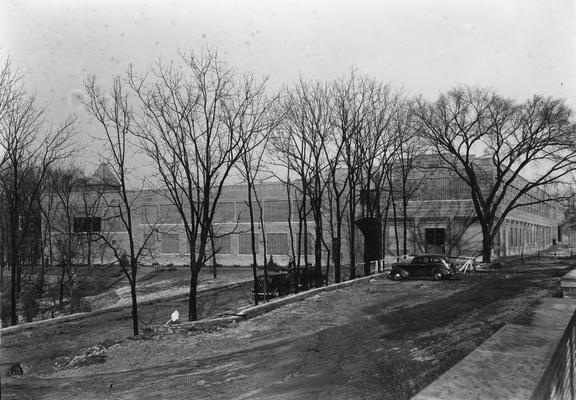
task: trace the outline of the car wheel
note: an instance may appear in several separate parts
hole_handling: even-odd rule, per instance
[[[433,276],[434,280],[439,281],[443,279],[443,275],[441,271],[437,270],[436,270],[434,271],[433,272]]]

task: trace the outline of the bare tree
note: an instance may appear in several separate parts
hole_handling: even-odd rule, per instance
[[[396,142],[394,146],[395,150],[393,156],[393,165],[390,178],[393,180],[393,188],[400,187],[398,195],[401,199],[402,225],[402,249],[404,255],[408,254],[408,203],[413,197],[419,188],[422,182],[428,174],[421,174],[418,178],[415,173],[419,166],[418,162],[425,153],[429,150],[428,143],[420,138],[417,133],[414,121],[413,108],[412,101],[404,97],[398,100],[400,102],[393,118],[393,126]]]
[[[363,153],[366,147],[363,142],[365,133],[364,128],[367,116],[367,110],[370,105],[367,77],[359,76],[354,71],[348,80],[338,84],[339,88],[336,91],[336,102],[334,122],[340,132],[343,148],[342,159],[346,174],[345,179],[347,195],[347,211],[343,216],[347,222],[346,226],[348,233],[348,249],[350,269],[350,279],[355,279],[357,274],[356,267],[356,214],[358,205],[360,201],[360,195],[363,176],[362,171],[366,158]]]
[[[134,114],[129,101],[129,97],[120,77],[115,77],[109,92],[102,89],[96,82],[96,78],[92,76],[85,80],[85,88],[86,94],[81,101],[88,113],[100,124],[103,134],[102,140],[104,148],[105,166],[114,179],[113,185],[108,185],[104,180],[102,189],[110,193],[103,195],[108,219],[118,220],[125,230],[128,241],[127,249],[129,254],[125,254],[123,250],[112,241],[110,236],[105,234],[99,236],[110,248],[128,280],[131,292],[133,334],[138,336],[139,330],[138,322],[137,283],[137,277],[139,260],[146,250],[146,242],[148,238],[154,231],[150,230],[142,245],[139,245],[140,241],[136,239],[136,226],[135,217],[138,206],[139,195],[129,190],[128,185],[131,172],[129,161],[133,154],[133,144]]]
[[[317,287],[323,283],[322,274],[323,200],[326,184],[325,174],[328,167],[325,149],[331,130],[331,104],[328,84],[320,82],[307,82],[302,77],[292,90],[288,91],[283,101],[285,116],[275,134],[273,145],[276,152],[281,155],[278,159],[286,163],[285,167],[295,172],[300,177],[304,213],[309,208],[314,220],[315,239],[314,248],[314,282]],[[307,240],[307,222],[304,226],[305,244]]]
[[[576,147],[574,141],[575,125],[572,118],[572,110],[561,100],[536,96],[520,104],[487,90],[467,87],[461,87],[443,94],[433,103],[418,99],[417,118],[419,134],[430,142],[442,162],[468,185],[477,218],[482,230],[483,240],[482,246],[483,262],[490,262],[494,240],[507,216],[513,209],[550,202],[553,198],[544,190],[548,185],[566,180],[574,169],[576,158]],[[475,153],[484,155],[475,157]]]
[[[43,183],[51,166],[59,160],[69,157],[72,151],[71,140],[75,125],[73,117],[68,119],[58,127],[45,128],[44,118],[46,111],[45,107],[38,106],[35,97],[27,94],[19,74],[11,68],[9,59],[0,71],[0,142],[2,178],[1,183],[7,206],[8,218],[7,246],[9,263],[11,270],[11,324],[17,324],[16,304],[19,292],[20,264],[23,246],[30,232],[31,225],[26,223],[20,231],[20,217],[27,218],[32,215],[34,208],[38,203]]]
[[[331,84],[331,95],[333,103],[331,120],[332,128],[329,133],[329,137],[324,143],[323,149],[327,163],[327,178],[328,188],[327,192],[329,221],[332,239],[332,256],[334,263],[334,275],[336,284],[341,282],[342,262],[342,231],[346,212],[350,199],[349,180],[354,174],[346,170],[346,165],[344,160],[346,145],[350,145],[349,141],[353,140],[351,136],[354,129],[355,119],[353,105],[353,91],[356,78],[354,72],[349,79],[339,79]]]
[[[77,190],[83,177],[81,171],[74,167],[55,169],[51,170],[50,195],[46,196],[46,203],[50,201],[53,194],[55,198],[54,215],[50,215],[50,218],[45,218],[45,222],[49,222],[49,229],[47,229],[51,234],[53,243],[58,256],[60,270],[59,285],[59,299],[60,307],[62,307],[64,298],[65,278],[67,278],[70,298],[71,313],[73,310],[73,297],[75,268],[78,258],[82,251],[82,243],[79,236],[75,233],[75,219],[79,213],[78,210],[81,206],[77,203],[76,194]],[[49,215],[45,212],[45,216]]]
[[[378,260],[382,259],[381,246],[382,197],[387,190],[391,161],[396,151],[396,133],[393,125],[393,121],[398,112],[399,95],[392,92],[389,86],[377,82],[368,78],[364,78],[361,86],[366,103],[363,112],[361,139],[359,143],[360,152],[362,156],[359,168],[360,177],[359,184],[363,202],[363,220],[358,222],[364,234],[364,275],[370,275],[370,261],[374,259]]]
[[[246,150],[245,139],[236,128],[254,92],[247,89],[245,81],[235,79],[234,73],[220,59],[215,51],[207,50],[200,54],[181,54],[182,68],[158,64],[151,72],[153,82],[147,76],[139,78],[133,73],[129,73],[130,83],[142,105],[143,121],[138,127],[138,132],[144,152],[154,161],[158,177],[165,186],[167,197],[180,214],[190,247],[190,279],[189,320],[197,320],[196,296],[199,272],[209,258],[207,247],[210,231],[222,189],[235,165]]]
[[[245,91],[243,97],[236,100],[240,102],[234,108],[243,109],[240,113],[230,114],[224,121],[230,131],[236,130],[243,137],[243,141],[246,145],[246,151],[242,152],[236,167],[246,184],[247,192],[247,202],[249,214],[253,263],[254,295],[254,303],[258,305],[258,284],[257,267],[258,267],[255,229],[254,196],[260,209],[260,218],[263,218],[262,208],[255,190],[255,183],[263,171],[263,157],[266,152],[270,133],[275,127],[281,116],[274,108],[277,97],[269,99],[265,97],[265,82],[255,83],[253,76],[247,75],[244,79],[243,87]],[[266,252],[264,252],[264,269],[266,266]],[[267,282],[267,270],[265,269],[265,281]],[[264,287],[265,294],[267,300],[267,291]],[[264,232],[262,228],[262,234],[265,241]]]

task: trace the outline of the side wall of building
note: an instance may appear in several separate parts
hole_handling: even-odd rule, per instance
[[[482,252],[482,234],[480,226],[475,220],[475,213],[471,199],[462,199],[463,190],[447,189],[447,183],[442,185],[432,185],[444,188],[429,200],[419,198],[408,203],[406,223],[407,231],[406,254],[428,253],[445,253],[451,256],[479,256]],[[132,218],[135,228],[136,247],[144,249],[141,263],[188,264],[190,248],[182,220],[177,210],[160,191],[136,191],[131,194],[135,201]],[[293,190],[289,203],[285,185],[278,183],[267,183],[258,186],[258,197],[262,209],[255,203],[256,235],[256,244],[258,263],[263,264],[266,245],[266,260],[272,256],[278,264],[287,265],[292,253],[292,243],[297,254],[299,233],[298,212],[299,202],[296,194]],[[219,200],[214,219],[213,232],[215,257],[207,262],[215,262],[222,265],[249,265],[253,262],[250,235],[249,213],[246,201],[246,187],[242,185],[225,187]],[[518,209],[509,214],[497,235],[494,246],[494,256],[502,256],[534,252],[550,246],[558,239],[558,217],[547,208]],[[101,236],[105,236],[107,241],[121,251],[128,252],[128,238],[117,212],[118,200],[112,192],[105,193],[98,209],[90,211],[101,219]],[[403,231],[404,225],[401,209],[397,208],[395,217],[390,208],[385,222],[383,242],[384,257],[390,261],[404,255]],[[97,240],[92,245],[90,262],[106,262],[114,260],[114,254],[108,246]],[[314,223],[309,219],[307,243],[308,262],[313,263]],[[355,250],[357,263],[363,263],[364,237],[357,228]],[[348,264],[348,228],[344,225],[341,252],[342,264]],[[324,221],[324,241],[329,247],[331,240],[328,221]],[[301,263],[304,264],[304,233],[302,228],[300,245]],[[79,217],[85,215],[80,206],[76,212]],[[444,199],[458,192],[458,199]],[[76,257],[86,259],[86,250]],[[323,247],[324,260],[328,254]],[[209,254],[213,250],[209,242]],[[90,236],[80,231],[79,235]],[[263,229],[260,220],[264,223]]]

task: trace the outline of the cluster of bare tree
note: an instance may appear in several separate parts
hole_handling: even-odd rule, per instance
[[[328,82],[301,80],[273,95],[266,91],[266,80],[237,74],[210,49],[199,54],[182,54],[179,63],[157,64],[142,75],[130,68],[124,77],[115,77],[109,90],[99,85],[93,76],[85,81],[84,109],[101,125],[102,155],[117,181],[113,209],[129,239],[124,252],[101,232],[95,239],[113,250],[131,286],[134,334],[138,334],[136,283],[139,259],[146,252],[146,240],[137,239],[134,218],[138,196],[128,189],[128,182],[133,171],[128,164],[134,152],[144,153],[152,162],[157,179],[181,218],[189,246],[190,287],[189,320],[197,320],[196,299],[199,272],[214,255],[215,216],[224,185],[234,179],[245,181],[252,243],[254,283],[257,294],[257,225],[264,234],[263,213],[255,183],[272,175],[285,184],[289,206],[290,254],[296,269],[313,264],[313,285],[322,285],[333,261],[335,282],[342,281],[345,252],[351,280],[357,276],[357,260],[364,263],[363,275],[370,274],[368,261],[381,258],[387,224],[394,223],[396,254],[408,254],[408,204],[419,188],[419,182],[411,178],[421,156],[434,153],[442,162],[440,168],[450,169],[468,185],[478,221],[483,229],[483,261],[489,261],[496,233],[507,215],[515,208],[551,200],[551,196],[532,196],[528,203],[525,195],[563,180],[572,172],[576,155],[571,110],[560,100],[538,97],[521,104],[486,90],[459,88],[445,93],[435,103],[413,97],[353,71],[346,77]],[[72,120],[43,134],[41,122],[44,110],[36,106],[33,98],[26,95],[7,62],[0,83],[0,134],[2,138],[2,205],[6,210],[2,233],[2,263],[7,261],[12,273],[12,303],[14,323],[23,232],[17,231],[18,217],[33,215],[54,165],[71,156],[69,141],[74,126]],[[59,195],[58,204],[66,203],[68,189],[79,185],[62,170],[52,180],[50,193]],[[78,243],[70,230],[57,246],[69,271]],[[373,248],[365,248],[363,261],[356,258],[357,227],[376,240]],[[83,202],[85,209],[111,197],[91,195]],[[491,168],[479,164],[473,154],[485,154]],[[308,246],[313,246],[313,263],[309,259]],[[521,179],[520,174],[530,175],[530,180]],[[260,235],[264,250],[266,236]]]
[[[573,182],[576,158],[576,125],[573,120],[573,111],[561,100],[536,96],[523,103],[518,103],[489,91],[475,88],[458,88],[443,94],[434,104],[419,99],[415,113],[418,129],[418,136],[427,140],[448,168],[456,173],[469,187],[477,219],[482,229],[483,241],[482,250],[483,262],[490,262],[495,237],[501,226],[512,210],[542,203],[553,203],[567,198],[573,190],[564,186]],[[483,160],[488,160],[485,166],[480,164],[474,154],[484,154]]]
[[[39,216],[41,196],[48,182],[50,169],[61,161],[72,157],[71,139],[75,126],[74,119],[70,118],[57,127],[47,126],[45,119],[46,108],[38,104],[34,96],[27,93],[20,75],[12,66],[10,60],[6,60],[0,68],[0,193],[2,212],[0,264],[3,276],[6,265],[10,270],[10,315],[12,325],[17,323],[17,301],[22,289],[22,263],[36,258],[30,255],[39,250],[29,238],[40,233]]]

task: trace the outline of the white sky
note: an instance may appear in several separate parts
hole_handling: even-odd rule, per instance
[[[466,84],[490,87],[504,95],[523,100],[537,93],[565,99],[576,110],[576,9],[574,0],[436,0],[326,1],[316,0],[168,0],[131,1],[125,0],[0,0],[0,56],[10,55],[25,75],[28,87],[37,93],[40,100],[51,104],[51,117],[60,121],[69,113],[78,113],[83,135],[94,134],[95,124],[87,124],[85,113],[74,100],[74,94],[82,89],[82,80],[92,72],[102,81],[125,71],[130,62],[139,71],[143,71],[160,56],[165,60],[174,59],[178,50],[199,50],[206,46],[217,47],[226,60],[239,71],[251,70],[260,75],[268,75],[273,89],[294,82],[301,72],[305,77],[330,79],[347,72],[353,67],[397,88],[403,87],[411,94],[421,94],[431,99],[457,85]]]

